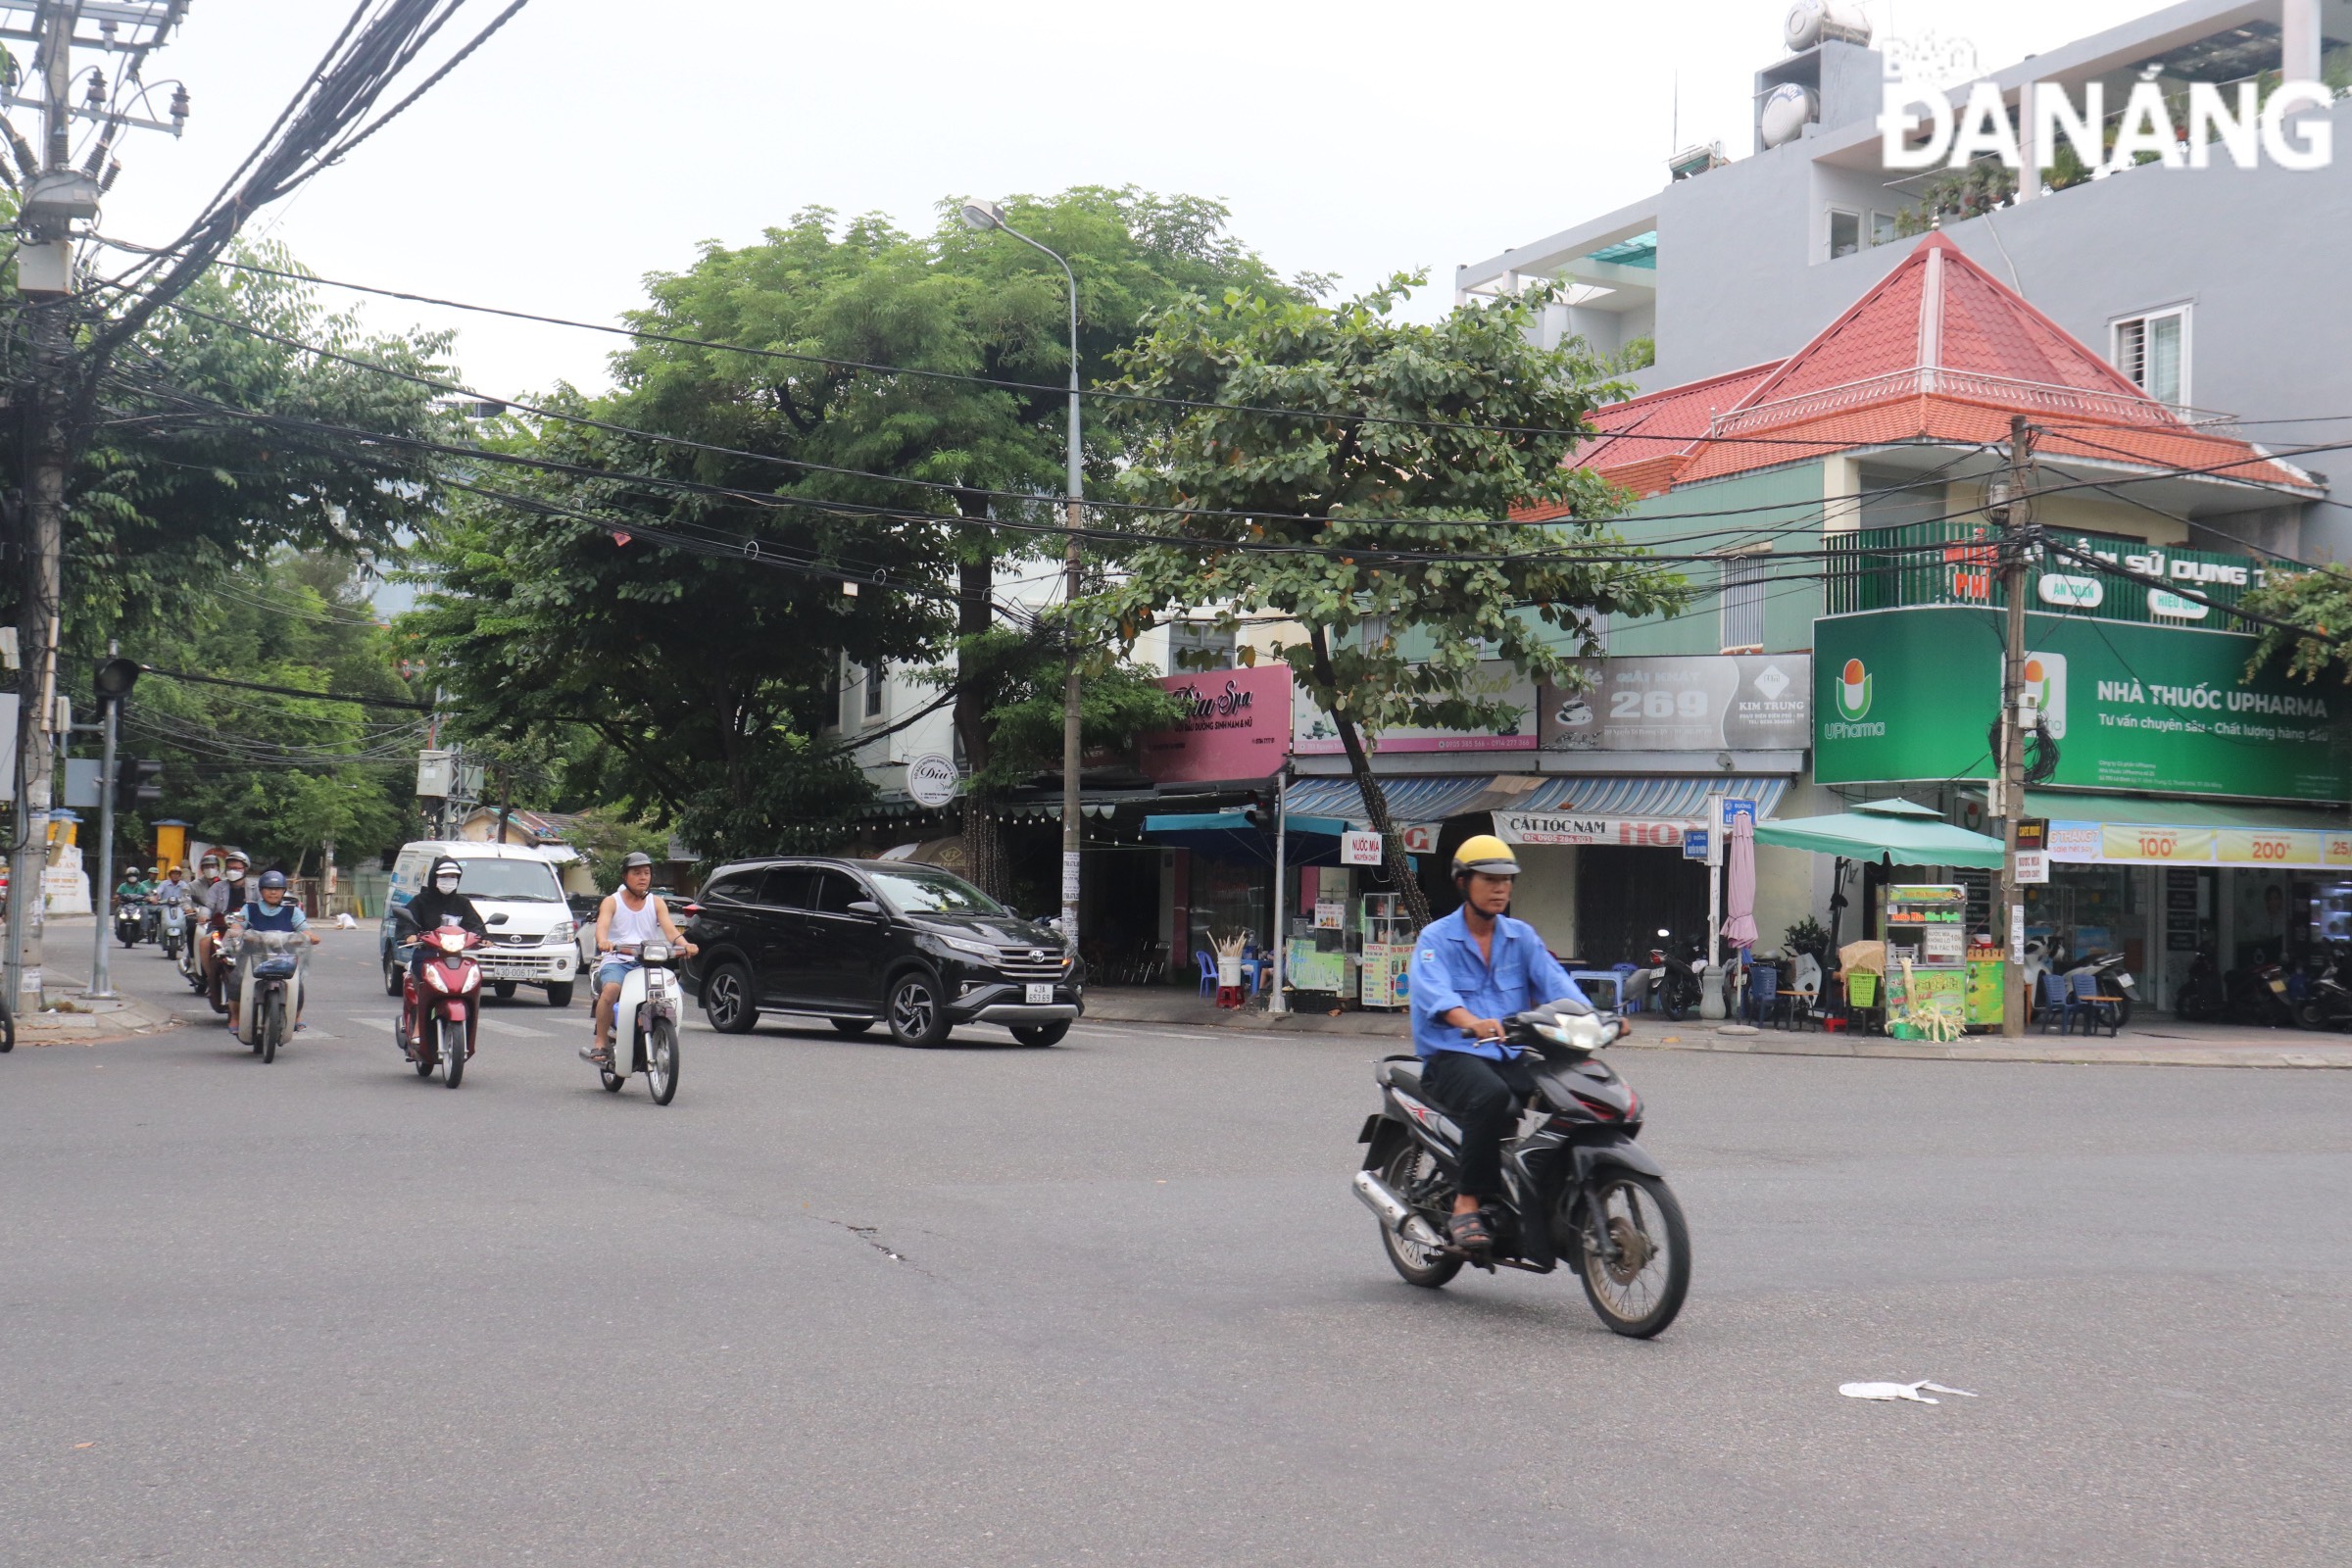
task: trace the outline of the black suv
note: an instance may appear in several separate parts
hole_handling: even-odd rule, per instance
[[[1083,977],[1053,933],[1021,918],[958,877],[935,867],[907,862],[796,858],[728,864],[716,869],[688,912],[687,938],[701,950],[682,969],[684,988],[701,1003],[712,1027],[727,1034],[750,1031],[762,1010],[824,1016],[841,1032],[857,1036],[883,1020],[903,1046],[937,1046],[958,1023],[1003,1025],[1027,1046],[1058,1043],[1082,1009]]]

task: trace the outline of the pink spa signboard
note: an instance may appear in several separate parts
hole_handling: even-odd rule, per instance
[[[1192,714],[1177,727],[1141,736],[1137,743],[1139,769],[1157,782],[1263,779],[1282,767],[1292,735],[1292,677],[1288,666],[1279,663],[1263,667],[1190,672],[1161,679],[1162,687],[1190,697]]]

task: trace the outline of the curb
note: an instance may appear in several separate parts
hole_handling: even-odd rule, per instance
[[[94,1002],[72,994],[63,999],[68,1005],[16,1020],[16,1040],[22,1046],[90,1045],[155,1035],[179,1027],[184,1020],[176,1012],[150,1003],[127,998]]]
[[[1617,1051],[1662,1050],[1744,1054],[2084,1065],[2175,1066],[2295,1069],[2352,1069],[2352,1046],[2317,1045],[2291,1049],[2267,1045],[2113,1045],[2034,1037],[2017,1043],[1984,1039],[1946,1043],[1759,1030],[1744,1026],[1675,1025],[1643,1016],[1633,1038],[1611,1049]],[[1401,1041],[1410,1033],[1405,1013],[1270,1014],[1254,1008],[1193,1010],[1189,997],[1181,1008],[1134,1003],[1140,999],[1089,997],[1084,1021]]]

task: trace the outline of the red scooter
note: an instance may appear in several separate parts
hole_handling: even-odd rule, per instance
[[[425,952],[421,989],[414,972],[405,975],[403,1010],[395,1039],[421,1078],[429,1078],[439,1065],[447,1087],[457,1089],[474,1049],[482,978],[479,963],[468,955],[483,944],[479,936],[453,923],[419,937]]]

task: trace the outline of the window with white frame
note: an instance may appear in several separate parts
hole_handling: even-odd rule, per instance
[[[2125,376],[2157,401],[2175,405],[2186,405],[2189,395],[2190,317],[2186,305],[2117,319],[2113,324],[2113,362]]]
[[[1230,627],[1221,629],[1211,620],[1173,621],[1169,626],[1170,669],[1178,673],[1190,670],[1229,669],[1235,667],[1238,643],[1238,630]]]
[[[862,716],[869,720],[883,716],[885,710],[886,684],[886,667],[881,662],[877,662],[862,667],[863,696],[862,701]]]
[[[1762,652],[1765,642],[1765,606],[1767,558],[1760,556],[1726,557],[1721,564],[1720,593],[1721,616],[1721,648],[1724,653]]]
[[[1855,212],[1832,208],[1828,214],[1828,253],[1831,260],[1855,254],[1861,249],[1862,216]]]
[[[1869,243],[1874,247],[1895,242],[1900,238],[1898,220],[1895,214],[1874,211],[1869,214]]]

